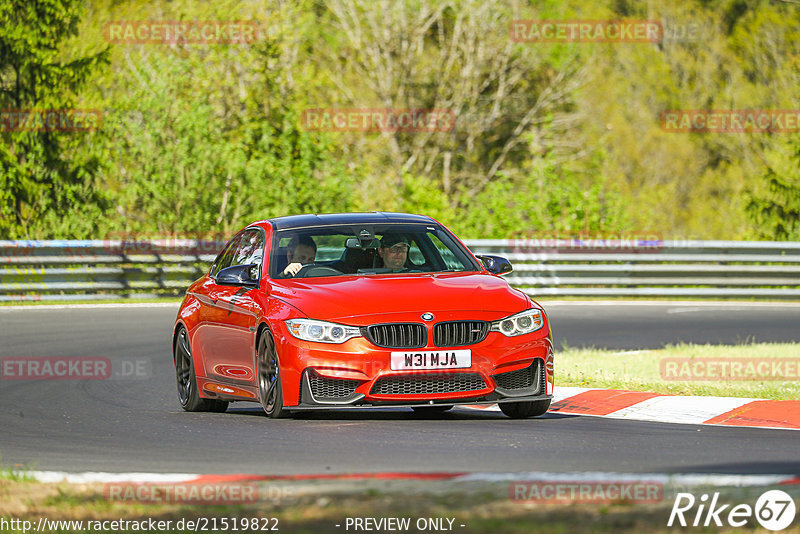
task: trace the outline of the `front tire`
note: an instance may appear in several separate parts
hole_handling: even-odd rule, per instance
[[[191,349],[187,331],[181,326],[175,339],[175,344],[174,348],[176,376],[179,402],[185,411],[194,412],[210,411],[215,412],[226,412],[229,402],[213,399],[203,399],[199,394]]]
[[[523,402],[503,403],[498,403],[501,410],[506,416],[517,419],[522,418],[527,418],[541,416],[547,412],[551,403],[551,399]]]
[[[260,402],[267,416],[274,419],[287,417],[290,413],[283,407],[283,399],[279,361],[273,338],[269,330],[265,329],[260,338],[257,353],[257,370]]]

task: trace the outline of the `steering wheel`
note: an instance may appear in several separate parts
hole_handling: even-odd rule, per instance
[[[311,263],[305,265],[295,274],[294,278],[301,278],[317,276],[334,276],[345,274],[333,267]]]

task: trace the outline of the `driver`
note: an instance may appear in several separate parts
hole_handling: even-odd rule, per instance
[[[384,267],[392,269],[393,273],[405,270],[405,266],[410,246],[408,238],[400,234],[388,233],[383,235],[378,252],[383,261]]]
[[[295,276],[300,269],[306,264],[313,263],[315,259],[317,247],[313,239],[309,236],[303,236],[295,235],[290,241],[287,248],[287,259],[289,263],[282,273],[284,276]]]

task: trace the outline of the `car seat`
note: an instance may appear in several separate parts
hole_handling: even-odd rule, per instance
[[[369,249],[363,250],[359,248],[347,248],[342,259],[342,272],[349,274],[355,274],[360,269],[365,269],[372,268],[374,264],[375,253],[374,249]]]

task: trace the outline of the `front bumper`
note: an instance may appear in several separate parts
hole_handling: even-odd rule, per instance
[[[407,406],[477,404],[492,404],[500,402],[523,402],[553,398],[553,352],[547,330],[512,338],[492,331],[482,342],[466,347],[472,351],[472,366],[461,369],[400,371],[390,369],[391,350],[377,347],[364,338],[354,338],[340,345],[326,345],[301,341],[287,334],[279,338],[284,391],[284,403],[287,409],[353,408],[371,406]],[[418,350],[448,350],[428,345]]]
[[[371,407],[414,408],[414,407],[435,406],[443,405],[448,406],[455,406],[464,405],[468,406],[479,405],[483,405],[487,406],[510,402],[523,402],[527,401],[552,400],[554,395],[540,395],[535,396],[516,398],[506,398],[494,400],[478,399],[465,399],[447,402],[418,402],[410,403],[383,401],[367,401],[351,404],[309,404],[301,403],[300,405],[286,408],[291,411],[303,411],[326,410],[334,409],[339,410],[357,409]]]

